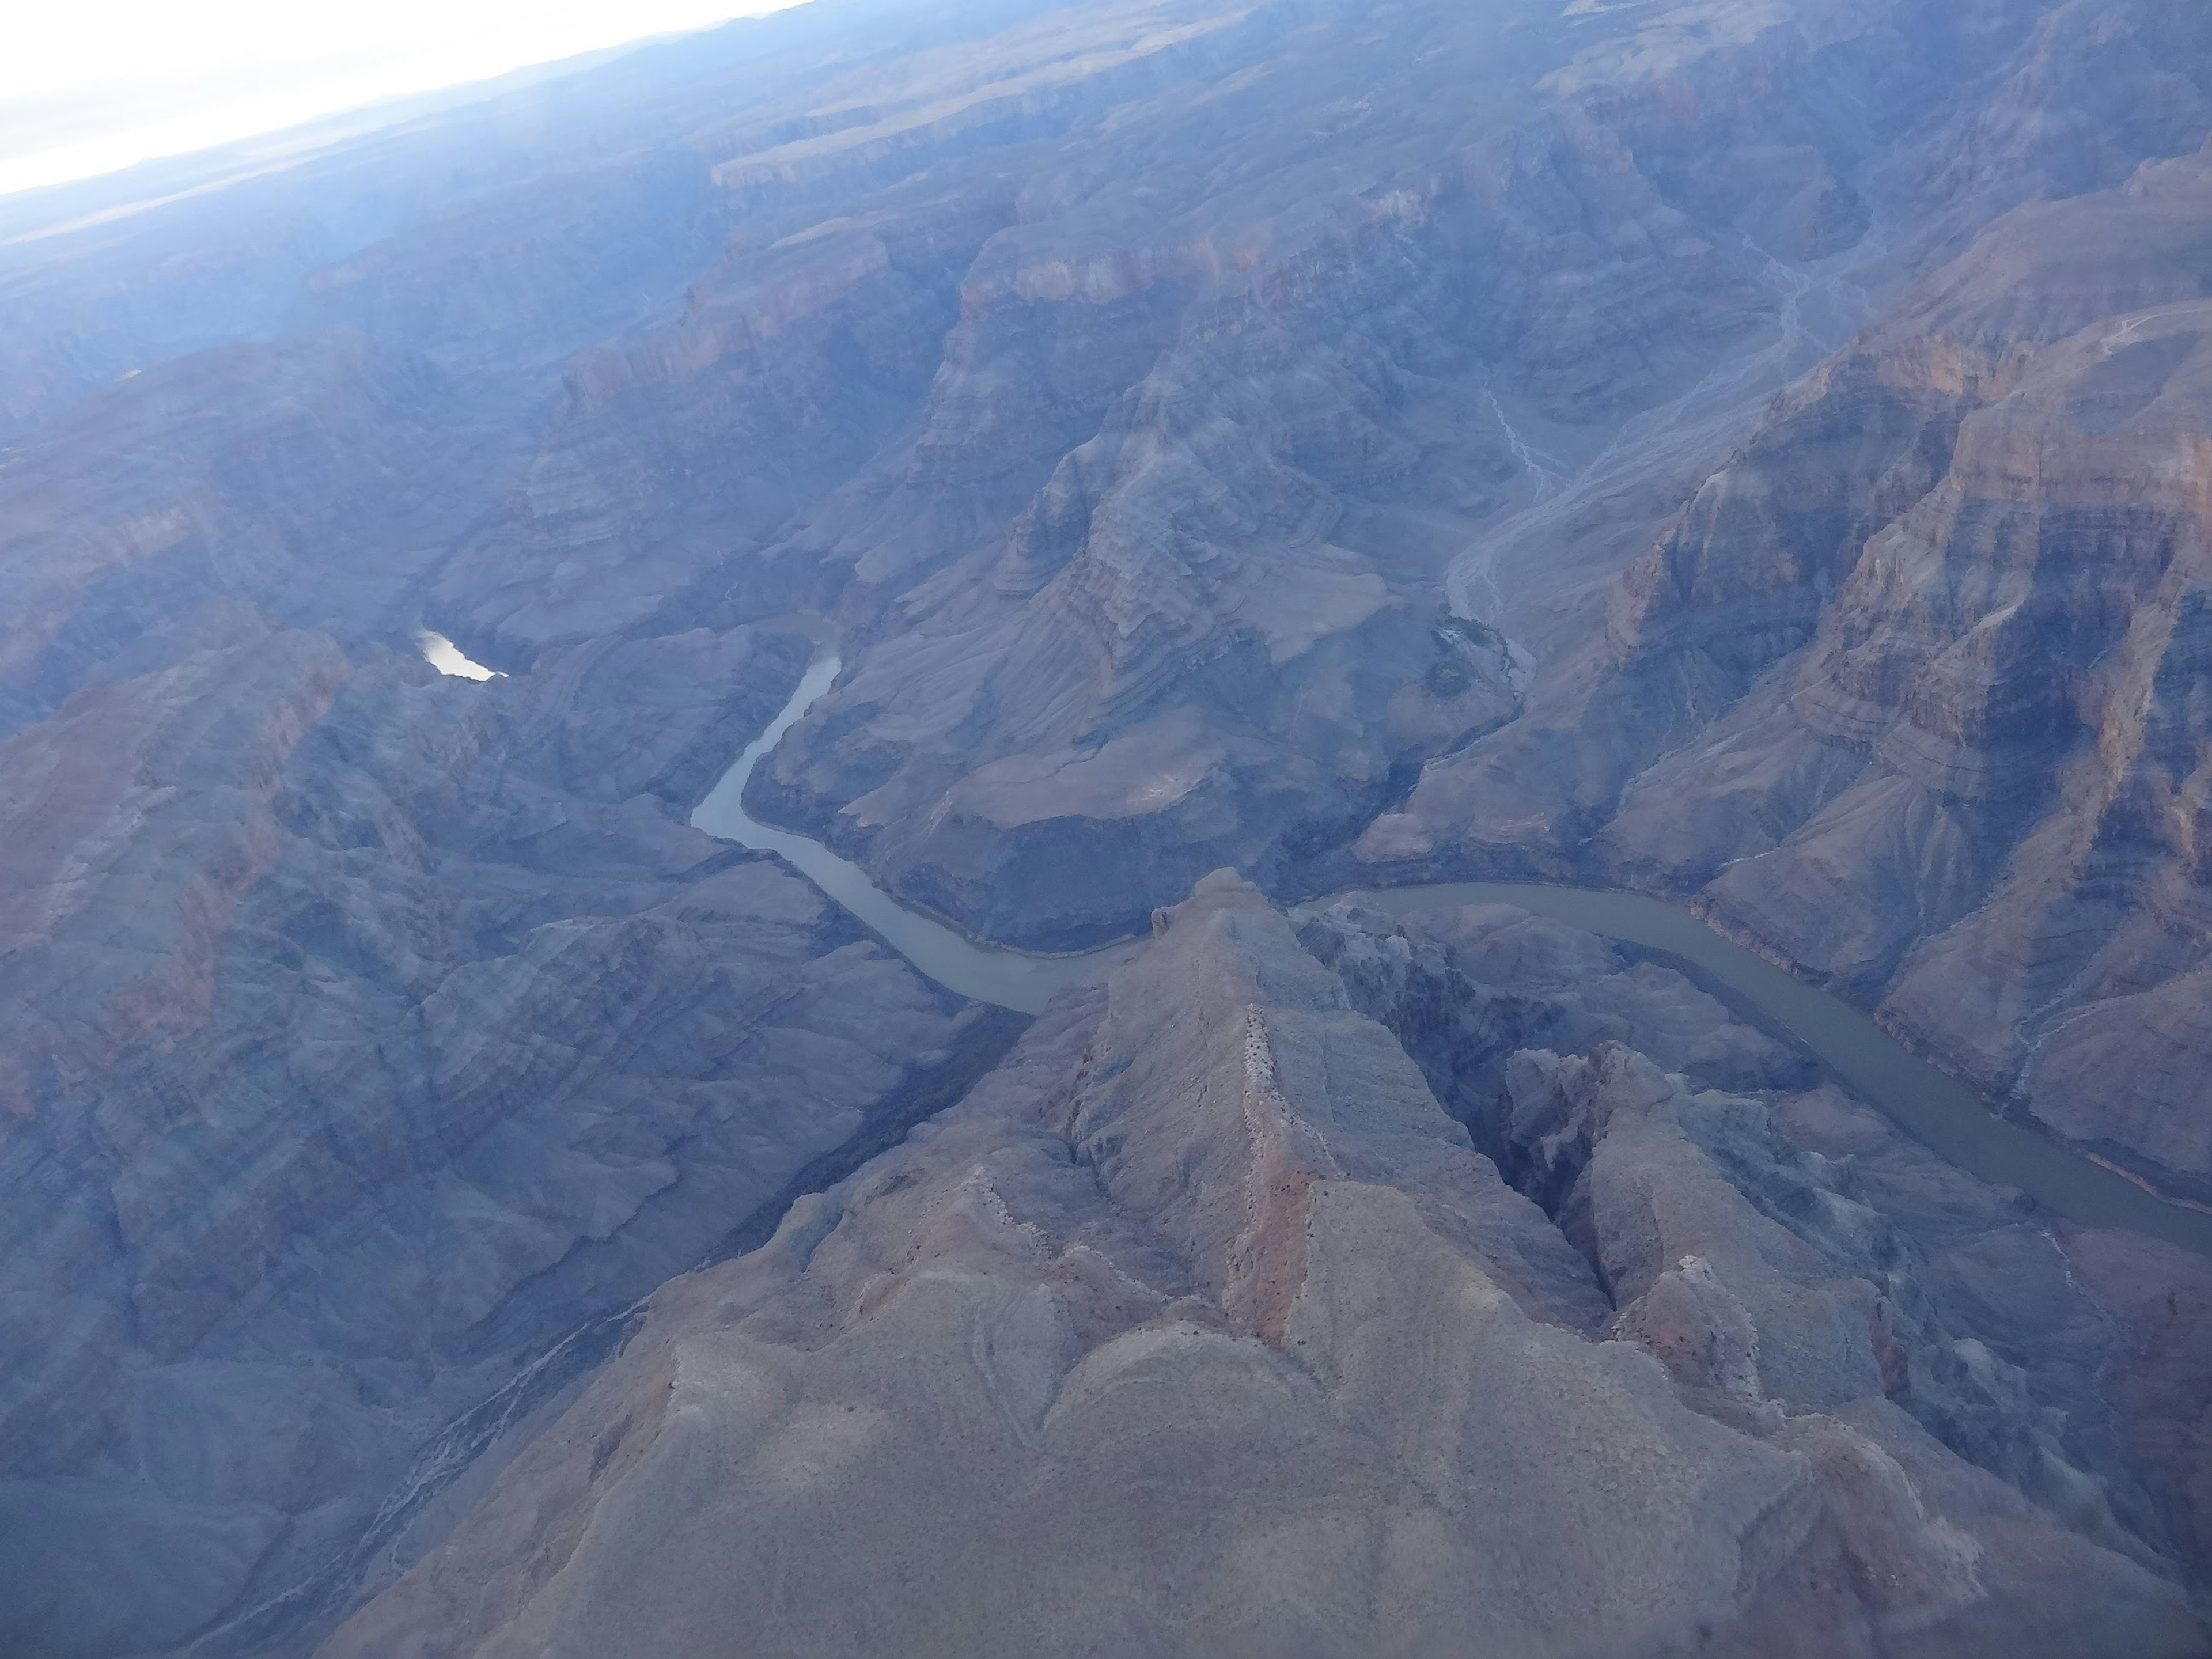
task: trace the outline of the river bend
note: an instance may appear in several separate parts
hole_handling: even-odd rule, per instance
[[[1786,1030],[1850,1088],[1942,1157],[1987,1182],[2024,1191],[2057,1214],[2085,1225],[2126,1227],[2212,1256],[2212,1212],[2160,1197],[2091,1158],[2027,1126],[2002,1118],[1972,1091],[1895,1042],[1865,1013],[1719,935],[1683,905],[1643,894],[1535,884],[1480,882],[1434,884],[1334,896],[1299,907],[1310,911],[1345,896],[1401,918],[1423,909],[1483,903],[1510,904],[1588,931],[1681,959]],[[836,678],[842,659],[829,648],[818,653],[785,708],[739,757],[692,815],[693,825],[715,836],[781,856],[932,981],[962,996],[1034,1014],[1063,986],[1097,976],[1135,947],[1127,941],[1072,956],[1043,956],[980,942],[883,892],[860,867],[809,838],[761,823],[744,811],[741,796],[755,767]]]

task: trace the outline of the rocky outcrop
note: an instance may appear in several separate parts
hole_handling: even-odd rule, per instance
[[[0,208],[0,1645],[46,1656],[299,1653],[331,1634],[333,1652],[1002,1650],[1961,1653],[2197,1650],[2177,1590],[2205,1566],[2203,1273],[2142,1240],[2053,1228],[1906,1143],[1671,965],[1503,913],[1287,927],[1248,887],[1211,878],[1107,990],[1064,1001],[1000,1065],[1021,1023],[936,990],[786,869],[688,829],[684,814],[790,693],[827,618],[843,675],[755,774],[754,804],[975,933],[1054,946],[1133,931],[1221,865],[1285,891],[1416,872],[1549,873],[1692,891],[1721,926],[1843,988],[2013,1106],[2160,1182],[2212,1181],[2203,1123],[2206,179],[2203,13],[2145,0],[1717,0],[1689,5],[838,0],[358,130]],[[411,654],[426,624],[506,675],[444,682]]]
[[[622,1358],[507,1469],[455,1534],[325,1644],[326,1655],[659,1654],[781,1653],[1315,1652],[1757,1653],[2193,1652],[2201,1637],[2150,1552],[2094,1506],[2063,1519],[1945,1447],[1894,1400],[1922,1376],[1890,1321],[1897,1272],[1862,1279],[1837,1258],[1887,1241],[1881,1217],[1832,1190],[1818,1157],[1786,1149],[1750,1102],[1689,1091],[1617,1044],[1581,1060],[1521,1050],[1504,1097],[1522,1143],[1580,1164],[1565,1232],[1473,1148],[1404,1051],[1250,888],[1223,874],[1158,919],[1150,947],[1099,990],[1067,992],[968,1101],[836,1188],[801,1204],[757,1255],[667,1286]],[[1807,1194],[1802,1240],[1736,1187],[1783,1204],[1792,1177]],[[2008,1387],[2002,1365],[1969,1340],[1940,1353]]]
[[[496,446],[480,433],[440,433],[440,417],[458,400],[435,374],[354,335],[314,335],[276,344],[237,346],[161,364],[100,392],[56,428],[0,459],[0,732],[50,714],[79,685],[155,666],[158,650],[141,640],[222,595],[262,606],[276,618],[360,640],[386,636],[405,612],[407,587],[436,554],[450,516],[483,510],[474,469],[497,469]]]
[[[2201,1258],[2122,1232],[2051,1225],[2022,1197],[1966,1176],[1730,1013],[1674,968],[1506,907],[1425,912],[1401,925],[1342,906],[1304,923],[1300,937],[1419,1063],[1439,1098],[1518,1188],[1538,1199],[1589,1255],[1620,1306],[1615,1326],[1648,1343],[1686,1387],[1741,1392],[1751,1386],[1822,1409],[1877,1392],[1950,1449],[2103,1543],[2137,1559],[2164,1559],[2200,1583],[2209,1565],[2200,1515],[2205,1374],[2191,1369],[2208,1268]]]
[[[866,589],[901,590],[895,620],[758,775],[756,808],[818,832],[899,892],[984,933],[1058,948],[1112,936],[1223,860],[1278,882],[1390,805],[1421,764],[1510,718],[1520,681],[1508,643],[1485,626],[1438,628],[1444,565],[1470,533],[1559,480],[1532,441],[1587,449],[1765,326],[1763,264],[1724,252],[1720,226],[1686,215],[1668,185],[1692,170],[1692,142],[1647,94],[1655,66],[1518,19],[1561,67],[1534,85],[1488,56],[1498,19],[1482,15],[1431,31],[1410,70],[1389,47],[1328,33],[1269,46],[1266,79],[1204,101],[1161,96],[1142,119],[1060,143],[1091,169],[1140,137],[1201,149],[1231,130],[1268,134],[1255,153],[1298,158],[1215,176],[1162,178],[1141,221],[1121,188],[1035,191],[977,256],[915,447],[836,515],[874,528],[865,553],[824,526],[805,533],[845,552]],[[1706,86],[1811,74],[1810,41],[1748,21],[1711,51],[1674,39],[1662,69]],[[1327,171],[1305,160],[1313,137],[1280,113],[1290,85],[1329,116]],[[1486,131],[1456,125],[1470,78],[1501,110]],[[1681,173],[1641,167],[1642,144],[1665,133]],[[1897,50],[1884,22],[1836,23],[1873,51]],[[981,401],[977,391],[1012,385],[1051,407]],[[949,458],[992,456],[988,492]],[[924,559],[907,550],[919,514],[937,530]]]
[[[2123,191],[2017,210],[1788,398],[1614,592],[1606,638],[1538,696],[1530,718],[1431,774],[1401,815],[1371,830],[1361,850],[1377,862],[1411,855],[1476,868],[1589,872],[1698,893],[1718,926],[1879,1006],[1886,1024],[2064,1134],[2185,1187],[2207,1176],[2199,981],[2205,956],[2197,798],[2206,431],[2203,244],[2212,230],[2211,152],[2145,168]]]
[[[2194,37],[2121,4],[1996,4],[1956,16],[1881,3],[1413,13],[1137,1],[914,16],[851,43],[815,18],[759,24],[743,70],[730,37],[680,74],[649,55],[571,88],[614,137],[551,141],[537,173],[499,142],[477,181],[421,180],[412,142],[395,136],[328,173],[396,169],[397,223],[329,240],[325,259],[283,277],[295,327],[358,331],[386,360],[440,386],[400,399],[437,456],[460,430],[473,480],[422,489],[423,524],[365,561],[392,577],[364,607],[386,633],[426,592],[438,625],[497,667],[620,628],[656,635],[819,606],[846,623],[848,678],[760,772],[757,805],[857,857],[886,885],[981,933],[1062,947],[1126,931],[1219,862],[1283,885],[1400,802],[1422,765],[1512,720],[1531,664],[1588,632],[1581,603],[1735,441],[1770,391],[1832,343],[1926,225],[1971,226],[2033,191],[2112,181],[2113,155],[2075,158],[2068,136],[2148,76],[2162,89],[2108,148],[2170,144],[2194,107],[2169,63]],[[1626,754],[1663,746],[1645,708],[1735,689],[1657,686],[1565,742],[1604,797]],[[176,223],[148,207],[100,269],[170,243]],[[1531,801],[1520,816],[1583,836],[1592,807]],[[18,274],[34,313],[75,231]],[[292,267],[260,238],[238,257],[272,283]],[[1997,135],[2033,131],[2028,161],[2006,172]],[[1419,849],[1400,819],[1378,842],[1393,859]],[[1448,600],[1486,623],[1438,633]],[[1822,487],[1777,475],[1808,515]],[[453,119],[495,128],[507,106]]]
[[[546,658],[535,674],[473,685],[221,605],[144,643],[167,662],[83,689],[3,745],[9,858],[0,906],[8,1293],[0,1318],[0,1577],[40,1589],[0,1610],[0,1646],[44,1655],[264,1651],[335,1609],[438,1526],[445,1486],[603,1352],[635,1298],[766,1224],[839,1147],[877,1137],[996,1057],[1019,1023],[961,1004],[919,979],[795,876],[684,828],[681,815],[781,704],[811,648],[800,636],[745,632],[588,645]]]

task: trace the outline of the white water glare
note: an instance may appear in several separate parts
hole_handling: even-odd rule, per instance
[[[424,629],[418,633],[417,639],[423,659],[441,674],[477,681],[506,677],[503,673],[477,662],[467,656],[449,638],[434,631]]]

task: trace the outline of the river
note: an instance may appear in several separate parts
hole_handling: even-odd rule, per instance
[[[1333,896],[1297,907],[1310,912],[1344,896],[1401,918],[1422,909],[1482,903],[1510,904],[1617,940],[1677,957],[1785,1030],[1847,1086],[1943,1158],[1988,1182],[2027,1193],[2056,1213],[2086,1225],[2126,1227],[2212,1256],[2212,1212],[2163,1199],[2111,1169],[2026,1125],[2004,1119],[1969,1088],[1899,1045],[1865,1013],[1718,935],[1685,906],[1643,894],[1532,884],[1489,882],[1437,884]],[[926,975],[956,994],[1034,1014],[1062,987],[1101,975],[1137,947],[1132,940],[1071,956],[1042,956],[980,942],[881,891],[861,868],[809,838],[761,823],[744,811],[741,796],[755,767],[836,679],[842,660],[833,649],[819,652],[781,713],[743,753],[692,815],[692,823],[710,835],[781,856]]]

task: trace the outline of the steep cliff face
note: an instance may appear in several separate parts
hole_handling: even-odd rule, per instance
[[[2208,1380],[2194,1355],[2208,1270],[2202,1259],[2123,1233],[2049,1226],[2021,1197],[1966,1176],[1830,1084],[1795,1050],[1747,1026],[1666,962],[1503,906],[1424,912],[1400,924],[1341,905],[1301,925],[1300,939],[1340,975],[1355,1005],[1387,1025],[1510,1183],[1537,1200],[1595,1263],[1644,1262],[1607,1283],[1621,1308],[1615,1326],[1649,1343],[1679,1381],[1741,1389],[1755,1374],[1764,1392],[1804,1404],[1830,1403],[1878,1375],[1880,1393],[1960,1456],[1996,1474],[2102,1543],[2139,1557],[2146,1547],[2200,1578],[2209,1561],[2201,1518],[2205,1462],[2199,1430]],[[1656,1199],[1644,1220],[1613,1210],[1625,1190]],[[1708,1273],[1728,1284],[1743,1317],[1728,1312]],[[1686,1278],[1650,1277],[1654,1249]],[[1660,1176],[1634,1151],[1667,1148]],[[1677,1131],[1702,1155],[1683,1157]]]
[[[274,344],[236,345],[160,364],[101,391],[35,440],[0,456],[0,731],[45,716],[87,681],[129,674],[131,660],[151,663],[141,637],[222,596],[251,601],[282,621],[338,630],[349,639],[377,638],[404,615],[408,586],[437,556],[452,523],[491,505],[503,465],[517,459],[515,438],[470,416],[466,399],[424,364],[388,353],[358,334],[313,334]]]
[[[1255,892],[1223,874],[1159,919],[1146,953],[1098,990],[1067,993],[960,1108],[793,1215],[756,1255],[668,1286],[623,1356],[506,1471],[452,1538],[336,1634],[328,1655],[836,1653],[2186,1653],[2199,1639],[2154,1550],[2112,1516],[2097,1480],[2045,1452],[2050,1420],[1980,1340],[1929,1324],[1910,1241],[1745,1099],[1700,1092],[1613,1042],[1583,1057],[1513,1051],[1504,1097],[1528,1190],[1557,1206],[1565,1231],[1475,1151],[1401,1047],[1360,1006],[1395,1012],[1409,941],[1331,919],[1307,935],[1353,974],[1356,991],[1305,951]],[[2016,1449],[2066,1519],[1942,1445],[1898,1401],[1957,1406],[1956,1439]],[[1696,992],[1649,983],[1632,1029],[1699,1017]],[[1588,937],[1561,935],[1554,956],[1602,952]],[[1856,1121],[1831,1091],[1802,1109]],[[1541,1000],[1516,975],[1492,992]]]
[[[889,550],[850,556],[866,589],[911,583],[839,688],[786,742],[756,786],[762,810],[814,827],[896,890],[988,934],[1060,947],[1113,935],[1224,859],[1271,880],[1344,839],[1402,792],[1419,764],[1512,716],[1521,679],[1509,645],[1487,628],[1439,627],[1447,563],[1484,526],[1558,487],[1570,466],[1544,447],[1589,457],[1637,416],[1722,374],[1758,383],[1805,346],[1795,309],[1776,338],[1766,235],[1804,256],[1851,243],[1866,213],[1846,179],[1876,143],[1863,118],[1777,125],[1808,143],[1743,156],[1733,139],[1806,90],[1863,89],[1921,43],[1910,22],[1878,9],[1774,21],[1734,11],[1706,37],[1663,24],[1565,27],[1535,11],[1386,17],[1291,33],[1238,82],[1149,98],[1060,142],[1053,195],[1034,185],[964,279],[962,312],[899,487]],[[1096,375],[1000,443],[979,387],[1061,387],[1074,365]],[[1502,579],[1548,594],[1616,557],[1618,527]],[[1219,156],[1207,167],[1146,167],[1143,198],[1090,180],[1158,149]],[[991,497],[938,464],[952,434],[999,458]],[[1717,154],[1760,173],[1771,189],[1686,190]],[[923,476],[934,548],[921,569],[906,549]],[[1685,122],[1680,96],[1725,108],[1712,122]],[[972,504],[956,520],[941,503],[947,487]]]
[[[262,227],[235,256],[290,294],[284,329],[358,330],[401,373],[451,377],[468,395],[416,396],[363,447],[466,463],[423,495],[424,523],[374,559],[387,625],[412,603],[499,666],[619,627],[659,633],[823,607],[846,623],[848,678],[759,774],[759,807],[823,835],[896,890],[986,934],[1062,947],[1126,931],[1218,862],[1280,883],[1399,801],[1422,764],[1514,718],[1528,670],[1588,635],[1588,600],[1750,426],[1763,399],[1839,340],[1902,271],[2024,195],[2112,183],[2128,156],[2179,147],[2198,111],[2189,24],[2112,0],[1945,11],[1877,3],[1440,10],[1127,0],[1127,4],[900,12],[862,46],[805,19],[761,26],[757,62],[613,70],[578,91],[599,137],[500,138],[466,178],[425,182],[410,139],[315,163],[339,198],[379,165],[408,181],[312,238]],[[168,210],[137,210],[100,276],[174,244]],[[57,305],[51,260],[19,254],[27,315]],[[1650,735],[1605,729],[1571,764],[1605,768]],[[544,122],[543,106],[508,100],[463,129]],[[1438,624],[1449,606],[1511,636]]]
[[[1888,1025],[2097,1154],[2212,1194],[2207,429],[2212,409],[2212,13],[2145,0],[1705,0],[1684,5],[1183,0],[827,0],[346,139],[294,139],[0,211],[0,1647],[48,1656],[267,1655],[331,1652],[1317,1651],[2027,1653],[2199,1651],[2180,1599],[2209,1561],[2204,1270],[2128,1237],[2053,1229],[1917,1149],[1667,967],[1520,917],[1281,919],[1234,879],[1209,879],[1112,987],[1060,1003],[1000,1066],[1021,1022],[938,990],[787,869],[695,833],[686,812],[789,695],[826,623],[843,673],[755,774],[754,804],[975,933],[1058,947],[1131,931],[1224,864],[1281,892],[1435,872],[1547,874],[1692,892],[1719,925],[1879,1007]],[[413,655],[426,624],[507,674],[441,681]],[[811,1194],[951,1100],[958,1109],[823,1197]]]
[[[811,647],[795,635],[706,634],[578,647],[522,678],[472,684],[267,622],[233,604],[162,638],[167,661],[86,688],[0,746],[9,866],[0,907],[8,1293],[0,1322],[0,1576],[39,1593],[10,1598],[0,1626],[10,1650],[59,1656],[161,1650],[198,1635],[216,1651],[258,1651],[351,1590],[483,1449],[599,1354],[609,1316],[766,1217],[799,1172],[997,1055],[1012,1028],[929,987],[795,877],[684,828],[680,814],[783,700]]]
[[[2207,254],[2212,231],[2212,153],[2146,167],[2122,191],[2015,210],[1775,409],[1759,434],[1615,588],[1606,634],[1545,691],[1528,721],[1432,772],[1402,814],[1370,830],[1362,853],[1527,869],[1592,871],[1700,893],[1710,916],[1778,956],[1880,1004],[1886,1022],[2067,1134],[2184,1179],[2212,1172],[2196,1008],[2203,1004],[2203,621],[2207,571]],[[2124,1087],[2115,1086],[2116,1042],[2129,1045]]]

